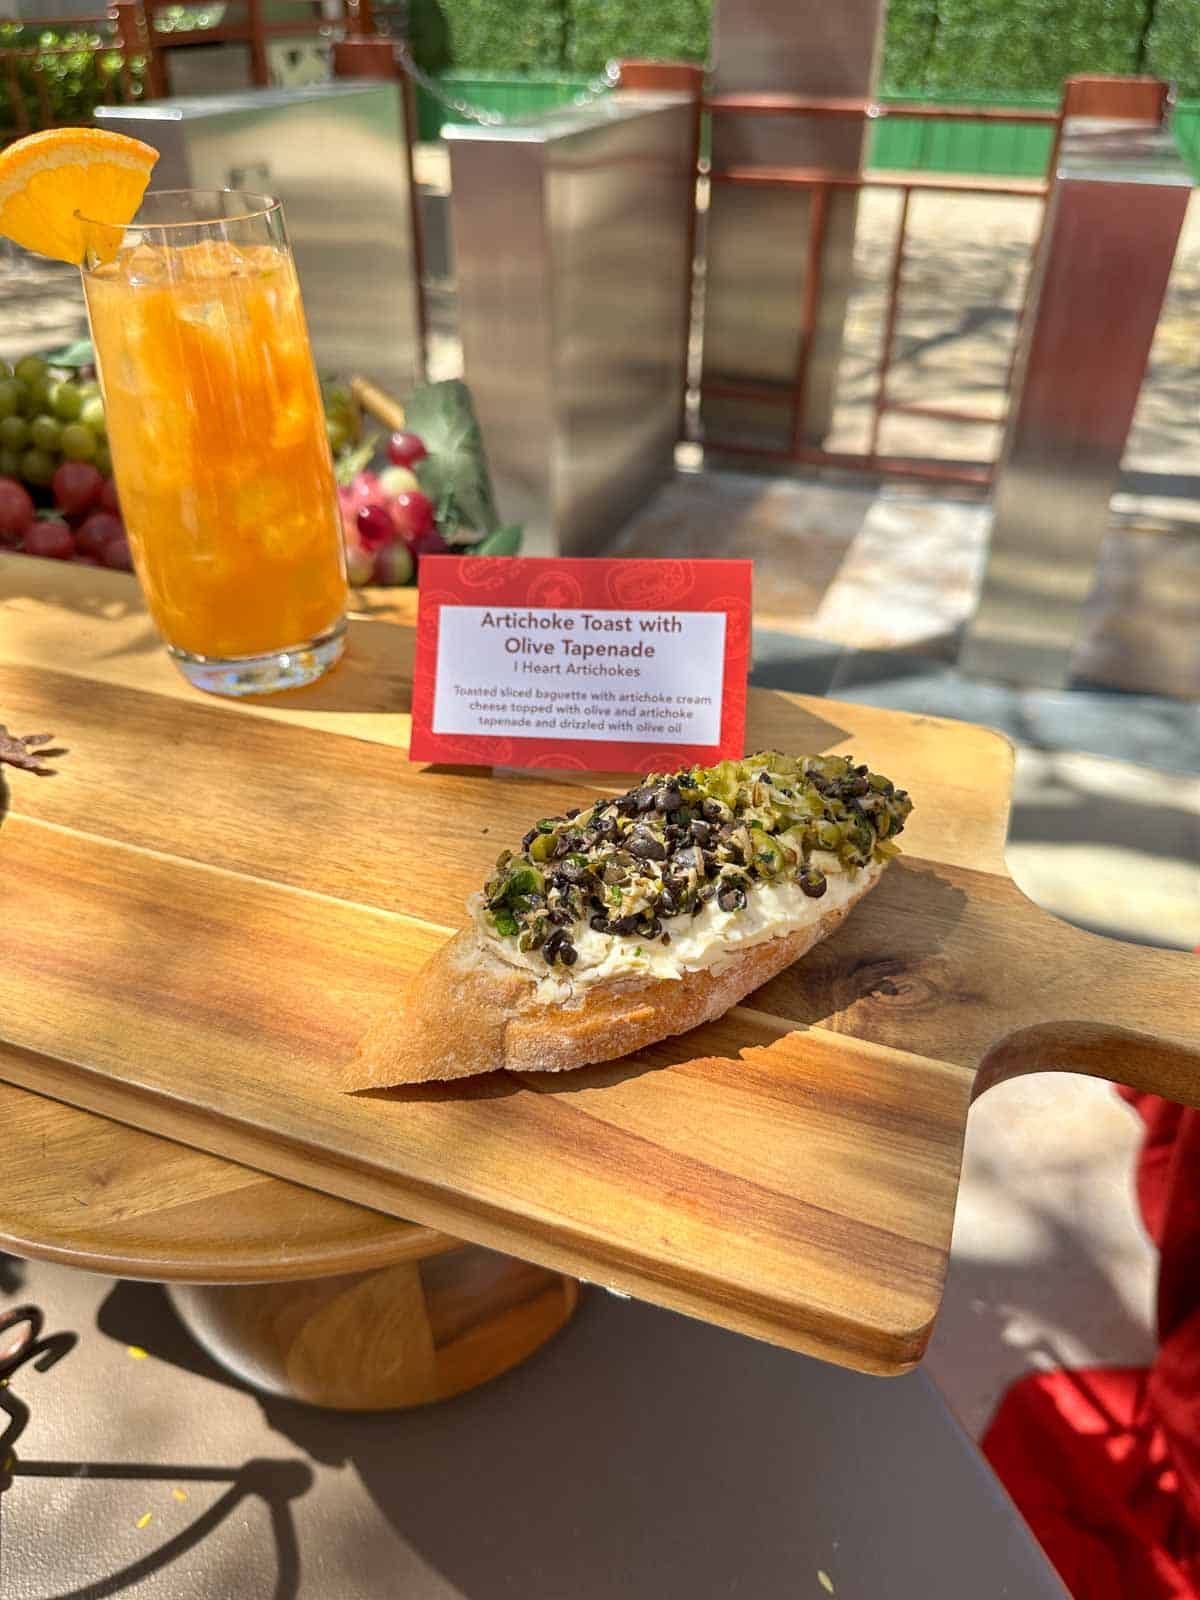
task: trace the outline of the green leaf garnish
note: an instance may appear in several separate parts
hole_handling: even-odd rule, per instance
[[[44,357],[49,366],[63,368],[78,368],[94,364],[94,349],[90,339],[82,339]]]
[[[501,531],[481,433],[469,391],[460,379],[421,386],[412,393],[405,405],[405,427],[421,437],[428,454],[414,467],[422,489],[434,503],[439,525],[451,531],[463,524],[486,536]],[[483,553],[514,553],[508,549]]]
[[[510,524],[497,529],[472,548],[471,553],[478,555],[501,556],[513,556],[519,554],[523,540],[523,527],[516,524]]]

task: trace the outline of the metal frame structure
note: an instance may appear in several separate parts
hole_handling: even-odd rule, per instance
[[[1046,224],[1046,205],[1057,169],[1064,124],[1067,116],[1102,116],[1161,125],[1169,105],[1169,86],[1154,77],[1118,78],[1084,75],[1065,80],[1059,106],[1054,110],[920,104],[891,107],[869,99],[744,93],[705,96],[699,103],[712,116],[725,114],[879,120],[889,117],[1043,125],[1054,129],[1045,175],[1041,180],[962,178],[953,175],[852,172],[830,169],[768,166],[713,168],[710,183],[792,188],[812,195],[799,321],[798,357],[790,390],[781,392],[777,385],[703,380],[700,392],[790,407],[792,440],[787,448],[756,446],[705,438],[706,451],[839,468],[990,489],[995,481],[996,460],[974,464],[880,454],[879,441],[884,416],[898,413],[946,422],[1003,427],[1004,418],[948,407],[890,399],[888,386],[894,355],[911,199],[914,192],[1008,195],[1041,200],[1042,218],[1029,254],[1030,271],[1016,325],[1005,388],[1010,395],[1032,279]],[[903,198],[892,252],[868,450],[864,453],[829,450],[804,442],[806,387],[822,286],[822,268],[829,195],[835,188],[898,190]]]
[[[880,454],[879,438],[883,417],[890,412],[960,423],[997,425],[1002,419],[974,412],[890,399],[887,388],[894,354],[911,198],[914,192],[1009,195],[1045,200],[1049,192],[1064,115],[1062,104],[1056,111],[964,106],[949,108],[931,104],[891,108],[869,100],[778,95],[729,94],[705,97],[702,108],[712,114],[854,118],[874,121],[889,116],[1051,125],[1056,132],[1046,178],[1040,180],[961,178],[952,175],[849,172],[814,168],[735,167],[713,169],[710,183],[792,188],[812,195],[799,321],[800,331],[798,358],[790,390],[782,392],[774,385],[704,380],[701,392],[788,406],[791,413],[791,444],[784,448],[745,445],[705,438],[706,450],[946,482],[986,488],[993,480],[994,463],[970,465]],[[804,442],[806,384],[822,285],[822,265],[829,194],[834,189],[897,189],[902,197],[896,237],[893,245],[868,451],[862,453],[828,450]]]

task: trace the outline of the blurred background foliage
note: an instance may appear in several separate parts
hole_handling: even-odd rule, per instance
[[[1200,95],[1200,3],[1196,0],[890,0],[880,88],[891,93],[1015,94],[1058,90],[1063,78],[1073,73],[1153,73],[1175,83],[1181,95]],[[601,73],[611,56],[635,55],[703,61],[709,56],[710,0],[412,0],[414,18],[437,11],[444,19],[443,50],[448,46],[450,61],[422,62],[431,71],[448,65],[479,73],[556,71],[572,75]]]

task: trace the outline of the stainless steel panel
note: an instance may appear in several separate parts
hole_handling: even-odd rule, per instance
[[[366,373],[402,394],[419,375],[418,304],[410,192],[398,85],[362,80],[286,90],[260,89],[97,110],[102,123],[148,141],[162,152],[153,187],[237,187],[277,195],[284,203],[317,362],[321,371]]]
[[[1010,680],[1054,686],[1066,683],[1102,541],[1109,529],[1110,504],[1190,194],[1191,181],[1167,129],[1073,118],[1067,124],[1023,332],[1010,413],[997,473],[993,533],[980,605],[964,642],[961,662],[969,670]]]
[[[554,113],[532,127],[497,129],[457,127],[447,130],[452,170],[452,219],[465,376],[474,393],[505,514],[526,519],[535,548],[584,553],[620,524],[673,469],[683,371],[688,216],[691,194],[691,106],[684,95],[617,94],[588,109]]]
[[[810,202],[807,192],[714,185],[708,215],[703,373],[706,380],[791,385],[797,366]],[[792,0],[718,0],[714,16],[714,93],[787,93],[817,97],[866,97],[873,88],[881,31],[883,0],[843,0],[838,6]],[[863,121],[843,118],[722,114],[713,117],[712,156],[714,167],[793,166],[859,172],[866,142]],[[849,286],[858,201],[854,191],[830,192],[815,335],[808,365],[804,427],[805,442],[819,444],[830,423]],[[791,407],[707,395],[701,408],[706,435],[718,440],[785,448],[791,438]]]

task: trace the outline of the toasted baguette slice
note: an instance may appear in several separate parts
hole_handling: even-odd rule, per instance
[[[535,979],[498,958],[473,926],[464,929],[432,957],[414,980],[400,1005],[375,1022],[344,1072],[341,1088],[348,1091],[459,1078],[504,1068],[516,1072],[564,1071],[625,1055],[716,1018],[826,938],[878,880],[878,874],[862,873],[851,897],[809,925],[748,947],[719,969],[684,972],[683,977],[580,985],[577,1001],[547,1004],[538,999]]]

